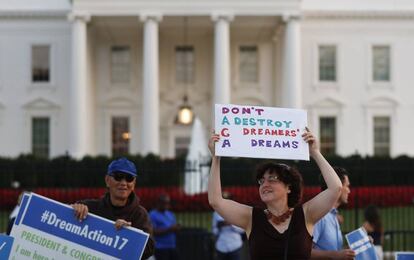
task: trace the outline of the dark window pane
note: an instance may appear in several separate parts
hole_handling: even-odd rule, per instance
[[[32,118],[32,152],[34,156],[48,158],[49,156],[49,138],[50,140],[49,118],[45,117],[34,117],[36,118]]]
[[[390,47],[388,46],[374,46],[372,51],[373,59],[373,80],[376,81],[390,81]]]
[[[190,138],[188,137],[176,137],[175,140],[175,156],[178,157],[182,157],[187,155],[190,142]]]
[[[195,63],[194,46],[177,46],[175,49],[176,65],[175,63],[176,73],[176,82],[181,83],[193,83],[194,81]]]
[[[49,82],[50,80],[50,46],[46,45],[40,45],[36,46],[32,46],[32,81],[35,82]]]
[[[111,63],[112,61],[111,70],[111,82],[114,83],[129,83],[130,81],[130,68],[131,58],[130,47],[128,46],[113,46],[111,49]]]
[[[112,155],[116,157],[117,156],[127,155],[129,152],[129,142],[130,138],[129,123],[129,118],[127,117],[113,117],[112,120]]]
[[[257,46],[240,46],[239,53],[239,73],[240,81],[243,82],[254,83],[258,81],[258,55]]]
[[[336,154],[336,121],[335,117],[321,117],[320,120],[320,132],[321,152],[325,155],[332,155]]]
[[[322,81],[336,81],[336,46],[319,46],[319,80]]]
[[[374,155],[377,156],[389,156],[390,154],[390,118],[388,117],[374,117]]]

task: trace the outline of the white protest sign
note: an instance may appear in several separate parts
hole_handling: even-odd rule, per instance
[[[22,260],[27,259],[87,259],[91,260],[122,259],[140,259],[149,236],[148,234],[140,230],[128,226],[117,231],[114,226],[114,222],[89,213],[87,218],[80,223],[75,217],[73,209],[69,206],[33,193],[23,195],[20,209],[15,221],[11,234],[14,240],[10,255],[10,259]]]
[[[262,158],[304,160],[309,160],[309,151],[308,144],[303,140],[302,135],[307,125],[307,115],[306,110],[269,107],[233,105],[229,104],[225,105],[215,104],[215,132],[220,135],[220,140],[215,146],[215,152],[217,156],[241,157]]]

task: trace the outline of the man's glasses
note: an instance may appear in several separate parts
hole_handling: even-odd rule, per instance
[[[135,179],[135,177],[129,174],[122,173],[116,172],[117,173],[112,173],[108,175],[114,178],[114,180],[116,180],[118,182],[122,181],[124,178],[126,181],[126,182],[130,183],[134,181]]]
[[[259,185],[263,185],[266,180],[270,183],[276,183],[280,181],[277,175],[269,175],[268,178],[265,178],[263,177],[257,180],[257,181]]]

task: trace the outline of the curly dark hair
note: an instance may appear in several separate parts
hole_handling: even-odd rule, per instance
[[[303,180],[301,175],[297,169],[288,165],[279,163],[271,162],[265,162],[257,166],[256,175],[256,181],[262,178],[266,172],[272,173],[277,175],[279,180],[283,182],[285,185],[289,186],[291,192],[288,195],[288,207],[292,208],[300,204],[302,199],[303,191]]]

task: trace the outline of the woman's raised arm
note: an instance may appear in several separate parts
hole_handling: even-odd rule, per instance
[[[244,229],[248,234],[250,233],[252,214],[252,209],[251,207],[222,197],[222,192],[220,176],[220,158],[215,155],[215,144],[220,138],[218,134],[212,134],[212,135],[209,141],[209,149],[212,155],[212,160],[209,179],[208,186],[208,199],[209,203],[214,209],[217,212],[229,223],[240,227]]]
[[[342,184],[338,176],[332,167],[324,157],[321,153],[319,148],[319,144],[317,140],[311,132],[306,128],[307,131],[302,135],[304,139],[309,145],[309,151],[311,156],[315,161],[319,168],[322,174],[323,178],[327,185],[327,189],[323,191],[303,205],[304,210],[307,223],[313,225],[314,224],[332,209],[335,203],[339,197],[341,192]]]

